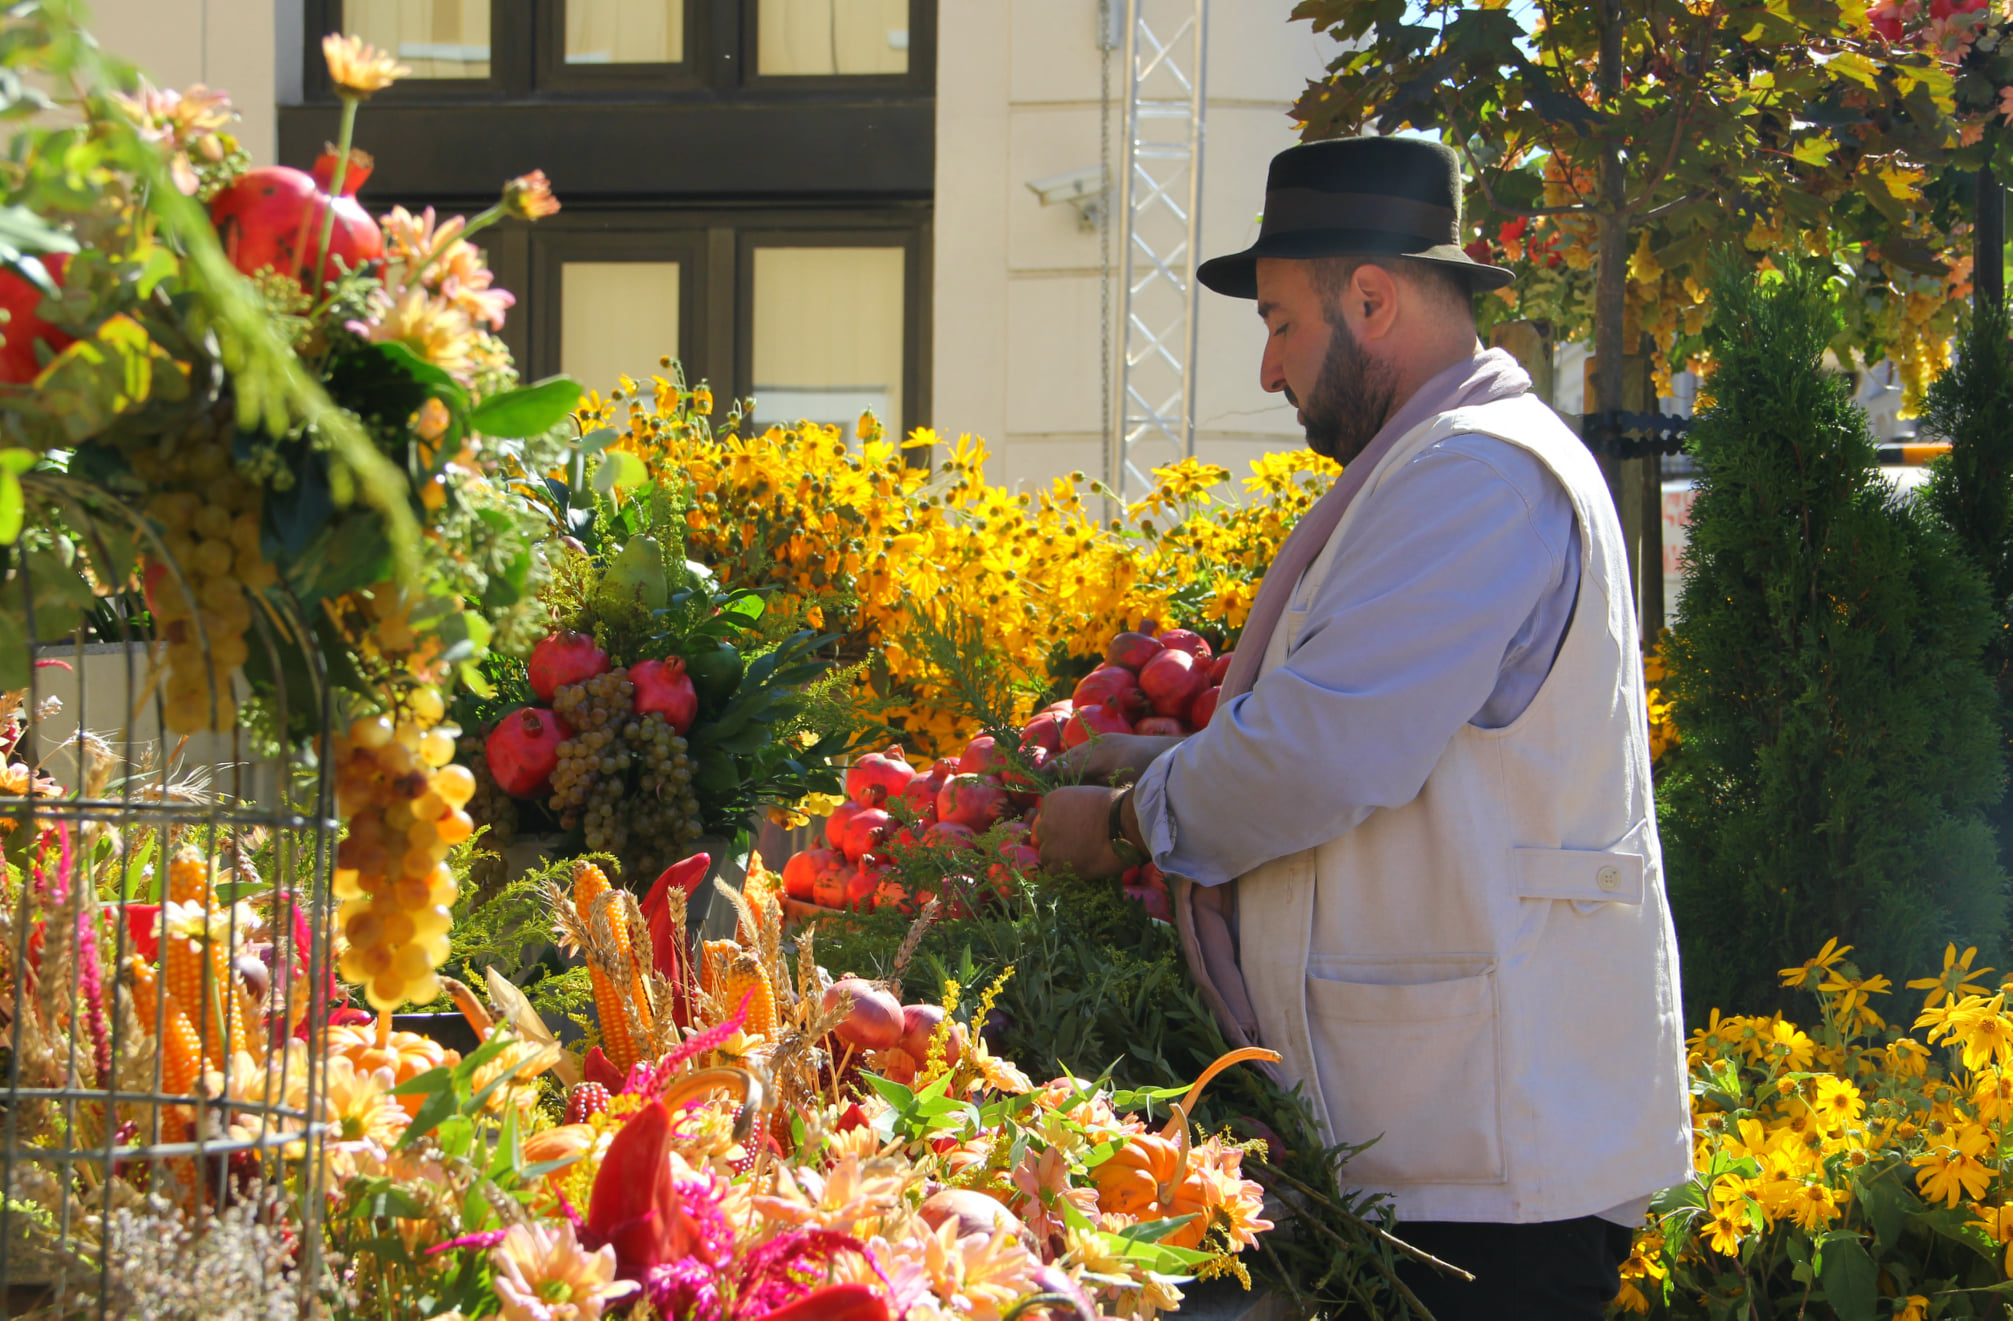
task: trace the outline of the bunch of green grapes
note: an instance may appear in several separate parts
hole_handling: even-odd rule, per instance
[[[237,723],[231,676],[247,659],[253,595],[277,583],[277,572],[261,552],[262,488],[235,470],[227,441],[208,420],[178,438],[171,450],[143,449],[130,456],[135,470],[155,488],[146,508],[159,530],[163,555],[143,556],[143,580],[163,649],[165,721],[171,733],[188,734],[207,729],[229,731]]]
[[[559,745],[549,804],[564,829],[581,828],[586,849],[622,857],[626,874],[650,877],[680,856],[704,832],[698,802],[692,788],[694,765],[687,743],[659,713],[637,714],[632,708],[634,690],[625,670],[618,668],[580,684],[560,687],[554,694],[553,708],[575,733]]]
[[[430,1002],[441,992],[435,970],[447,956],[456,881],[444,858],[449,848],[470,837],[475,823],[464,809],[476,791],[475,775],[453,761],[458,730],[440,724],[444,708],[438,689],[421,687],[409,693],[398,716],[361,716],[332,742],[338,807],[349,828],[337,851],[334,892],[343,902],[338,918],[347,946],[338,966],[343,979],[363,986],[370,1004],[387,1014],[405,1001]]]

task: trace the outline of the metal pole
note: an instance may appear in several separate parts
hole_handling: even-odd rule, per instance
[[[2005,190],[1997,181],[1995,172],[1989,164],[1978,172],[1974,228],[1974,306],[1979,308],[2004,306]]]
[[[1119,251],[1112,256],[1121,286],[1120,316],[1108,352],[1118,354],[1115,375],[1116,387],[1112,393],[1110,426],[1111,442],[1107,447],[1106,484],[1114,492],[1123,491],[1123,470],[1126,448],[1127,346],[1133,310],[1133,289],[1129,276],[1130,248],[1135,239],[1132,218],[1132,191],[1136,157],[1138,105],[1136,59],[1140,0],[1125,0],[1125,25],[1122,68],[1126,82],[1126,100],[1122,116],[1123,146],[1115,215],[1119,220]],[[1115,517],[1114,497],[1107,497],[1107,517]]]
[[[1196,274],[1200,261],[1201,215],[1201,193],[1206,111],[1206,56],[1208,0],[1198,0],[1194,33],[1194,80],[1192,93],[1195,110],[1191,116],[1186,267],[1187,341],[1184,363],[1183,401],[1184,457],[1195,455],[1197,363],[1199,308]]]

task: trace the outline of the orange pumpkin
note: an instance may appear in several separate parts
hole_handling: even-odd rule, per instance
[[[565,1159],[569,1164],[546,1172],[542,1179],[543,1191],[534,1201],[534,1207],[556,1210],[565,1182],[575,1173],[574,1164],[594,1151],[597,1141],[597,1133],[593,1125],[583,1123],[556,1126],[533,1134],[522,1141],[522,1159],[527,1166]]]
[[[1151,1212],[1183,1176],[1186,1152],[1175,1137],[1148,1133],[1129,1136],[1124,1146],[1090,1173],[1099,1192],[1099,1209],[1138,1218],[1159,1218]]]
[[[346,1056],[360,1073],[389,1067],[393,1075],[394,1085],[401,1084],[433,1068],[459,1064],[460,1054],[420,1034],[393,1030],[383,1046],[378,1045],[376,1026],[372,1025],[335,1025],[328,1029],[329,1054]],[[416,1095],[395,1097],[409,1117],[416,1117],[424,1098]]]

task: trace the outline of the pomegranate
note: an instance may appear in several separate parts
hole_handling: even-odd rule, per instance
[[[838,850],[843,848],[847,829],[852,817],[861,811],[866,810],[863,805],[848,801],[838,804],[827,818],[824,831],[826,839],[832,849]]]
[[[872,851],[893,832],[896,824],[892,816],[879,808],[864,807],[852,814],[845,826],[840,846],[847,859],[856,863]]]
[[[1222,691],[1220,686],[1208,688],[1197,694],[1189,709],[1189,723],[1197,730],[1207,727],[1213,717]]]
[[[1040,870],[1040,856],[1039,849],[1029,842],[1024,840],[1011,843],[1002,849],[1002,860],[1006,866],[1022,873],[1034,872]]]
[[[937,806],[939,823],[961,825],[975,832],[982,831],[1010,815],[1010,807],[1004,789],[997,780],[989,776],[961,773],[948,780],[940,791]]]
[[[1007,758],[996,746],[994,736],[982,734],[970,740],[957,763],[959,772],[969,774],[997,774],[1008,766]]]
[[[901,791],[901,801],[918,822],[926,825],[936,820],[936,797],[944,782],[957,773],[957,762],[949,759],[941,759],[931,764],[929,770],[917,773]]]
[[[832,849],[813,848],[802,851],[792,856],[785,865],[782,876],[785,892],[790,898],[808,902],[813,900],[818,879],[824,873],[843,866],[843,855]]]
[[[863,855],[860,866],[845,874],[844,904],[860,911],[870,911],[873,906],[873,901],[884,874],[883,870],[873,864],[872,855]]]
[[[1063,740],[1066,747],[1075,747],[1087,741],[1092,737],[1113,734],[1129,734],[1134,732],[1132,723],[1119,711],[1108,705],[1099,704],[1085,707],[1077,711],[1070,719],[1064,730]]]
[[[543,701],[551,702],[558,687],[582,683],[610,670],[609,656],[589,635],[571,631],[560,631],[548,635],[534,646],[527,665],[527,679],[534,693]]]
[[[1078,682],[1071,698],[1077,707],[1108,701],[1127,690],[1137,686],[1138,678],[1132,671],[1120,666],[1104,665],[1092,671]]]
[[[899,912],[904,915],[913,915],[916,910],[912,895],[899,879],[890,876],[882,878],[874,896],[874,906],[877,911]]]
[[[927,1059],[930,1041],[945,1018],[945,1011],[938,1005],[905,1005],[902,1010],[903,1029],[898,1048],[908,1054],[919,1063]],[[961,1057],[965,1036],[963,1025],[953,1020],[950,1026],[944,1052],[945,1063],[953,1068]]]
[[[661,660],[646,660],[631,667],[628,672],[633,688],[632,708],[638,715],[661,714],[677,734],[682,736],[690,730],[697,713],[697,695],[682,658],[674,656]]]
[[[1224,682],[1234,657],[1234,651],[1227,651],[1218,655],[1210,662],[1209,673],[1209,680],[1212,686],[1219,686]]]
[[[938,848],[969,848],[976,842],[977,831],[966,825],[947,820],[935,822],[923,832],[924,841]]]
[[[1024,820],[1012,819],[999,824],[996,834],[998,846],[1003,853],[1015,845],[1026,841],[1030,829]]]
[[[1068,713],[1049,713],[1036,715],[1022,730],[1021,747],[1026,750],[1044,752],[1052,755],[1062,750],[1062,727]]]
[[[902,1010],[896,997],[871,982],[851,977],[837,980],[823,992],[822,1005],[826,1012],[834,1011],[842,997],[850,997],[851,1005],[847,1015],[833,1031],[842,1042],[860,1050],[886,1050],[898,1045],[904,1030]]]
[[[814,879],[812,902],[821,907],[836,909],[842,907],[845,901],[849,873],[842,864],[820,872]]]
[[[22,384],[31,383],[43,368],[34,349],[37,342],[46,343],[53,352],[60,352],[74,342],[74,338],[41,318],[37,311],[43,298],[42,291],[12,269],[0,270],[0,310],[7,312],[7,319],[0,326],[0,384]],[[41,259],[50,277],[61,285],[69,259],[67,255],[56,254]]]
[[[847,796],[853,802],[872,807],[879,807],[891,797],[900,795],[917,774],[906,760],[902,747],[896,745],[888,748],[885,753],[868,753],[847,770],[845,784]]]
[[[523,708],[504,715],[485,741],[485,757],[491,773],[504,792],[518,798],[539,797],[548,790],[551,773],[558,767],[558,745],[573,732],[553,711],[540,708]]]
[[[1184,737],[1193,731],[1182,721],[1171,716],[1154,715],[1142,719],[1135,727],[1135,732],[1142,735],[1161,737]]]
[[[1130,631],[1118,634],[1107,645],[1104,658],[1108,664],[1122,666],[1136,674],[1154,657],[1164,649],[1164,643],[1143,633]]]
[[[366,152],[352,150],[340,195],[331,199],[325,189],[332,180],[337,157],[332,147],[317,160],[312,175],[284,166],[264,167],[248,171],[211,201],[211,216],[228,258],[237,269],[249,275],[269,267],[282,274],[300,276],[318,247],[324,217],[332,206],[335,217],[327,261],[321,272],[321,284],[335,277],[337,258],[351,271],[383,257],[382,231],[353,196],[369,177],[374,164]]]
[[[1184,629],[1170,629],[1159,634],[1158,639],[1165,649],[1186,651],[1200,661],[1207,662],[1211,659],[1212,651],[1207,641],[1200,634]]]
[[[1016,809],[1023,811],[1037,803],[1041,794],[1049,787],[1042,777],[1049,763],[1056,754],[1043,747],[1037,746],[1024,749],[1023,756],[1031,765],[1031,771],[1010,765],[999,777]]]
[[[1150,699],[1155,714],[1177,718],[1184,716],[1197,695],[1208,687],[1206,666],[1193,655],[1183,650],[1169,649],[1153,659],[1140,676],[1141,687]]]
[[[1037,715],[1059,715],[1065,718],[1074,712],[1076,704],[1072,699],[1062,699],[1043,708]]]
[[[1148,916],[1164,922],[1173,923],[1173,913],[1171,899],[1166,891],[1149,887],[1126,887],[1122,891],[1125,897],[1141,904]]]

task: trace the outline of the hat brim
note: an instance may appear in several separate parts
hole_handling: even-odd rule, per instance
[[[1465,277],[1473,291],[1486,291],[1503,287],[1513,282],[1516,273],[1506,268],[1474,261],[1461,247],[1449,243],[1415,249],[1391,234],[1373,231],[1331,230],[1307,230],[1263,236],[1247,250],[1208,259],[1197,268],[1197,278],[1205,287],[1225,296],[1256,299],[1256,263],[1261,257],[1300,260],[1328,257],[1399,257],[1444,266]]]

